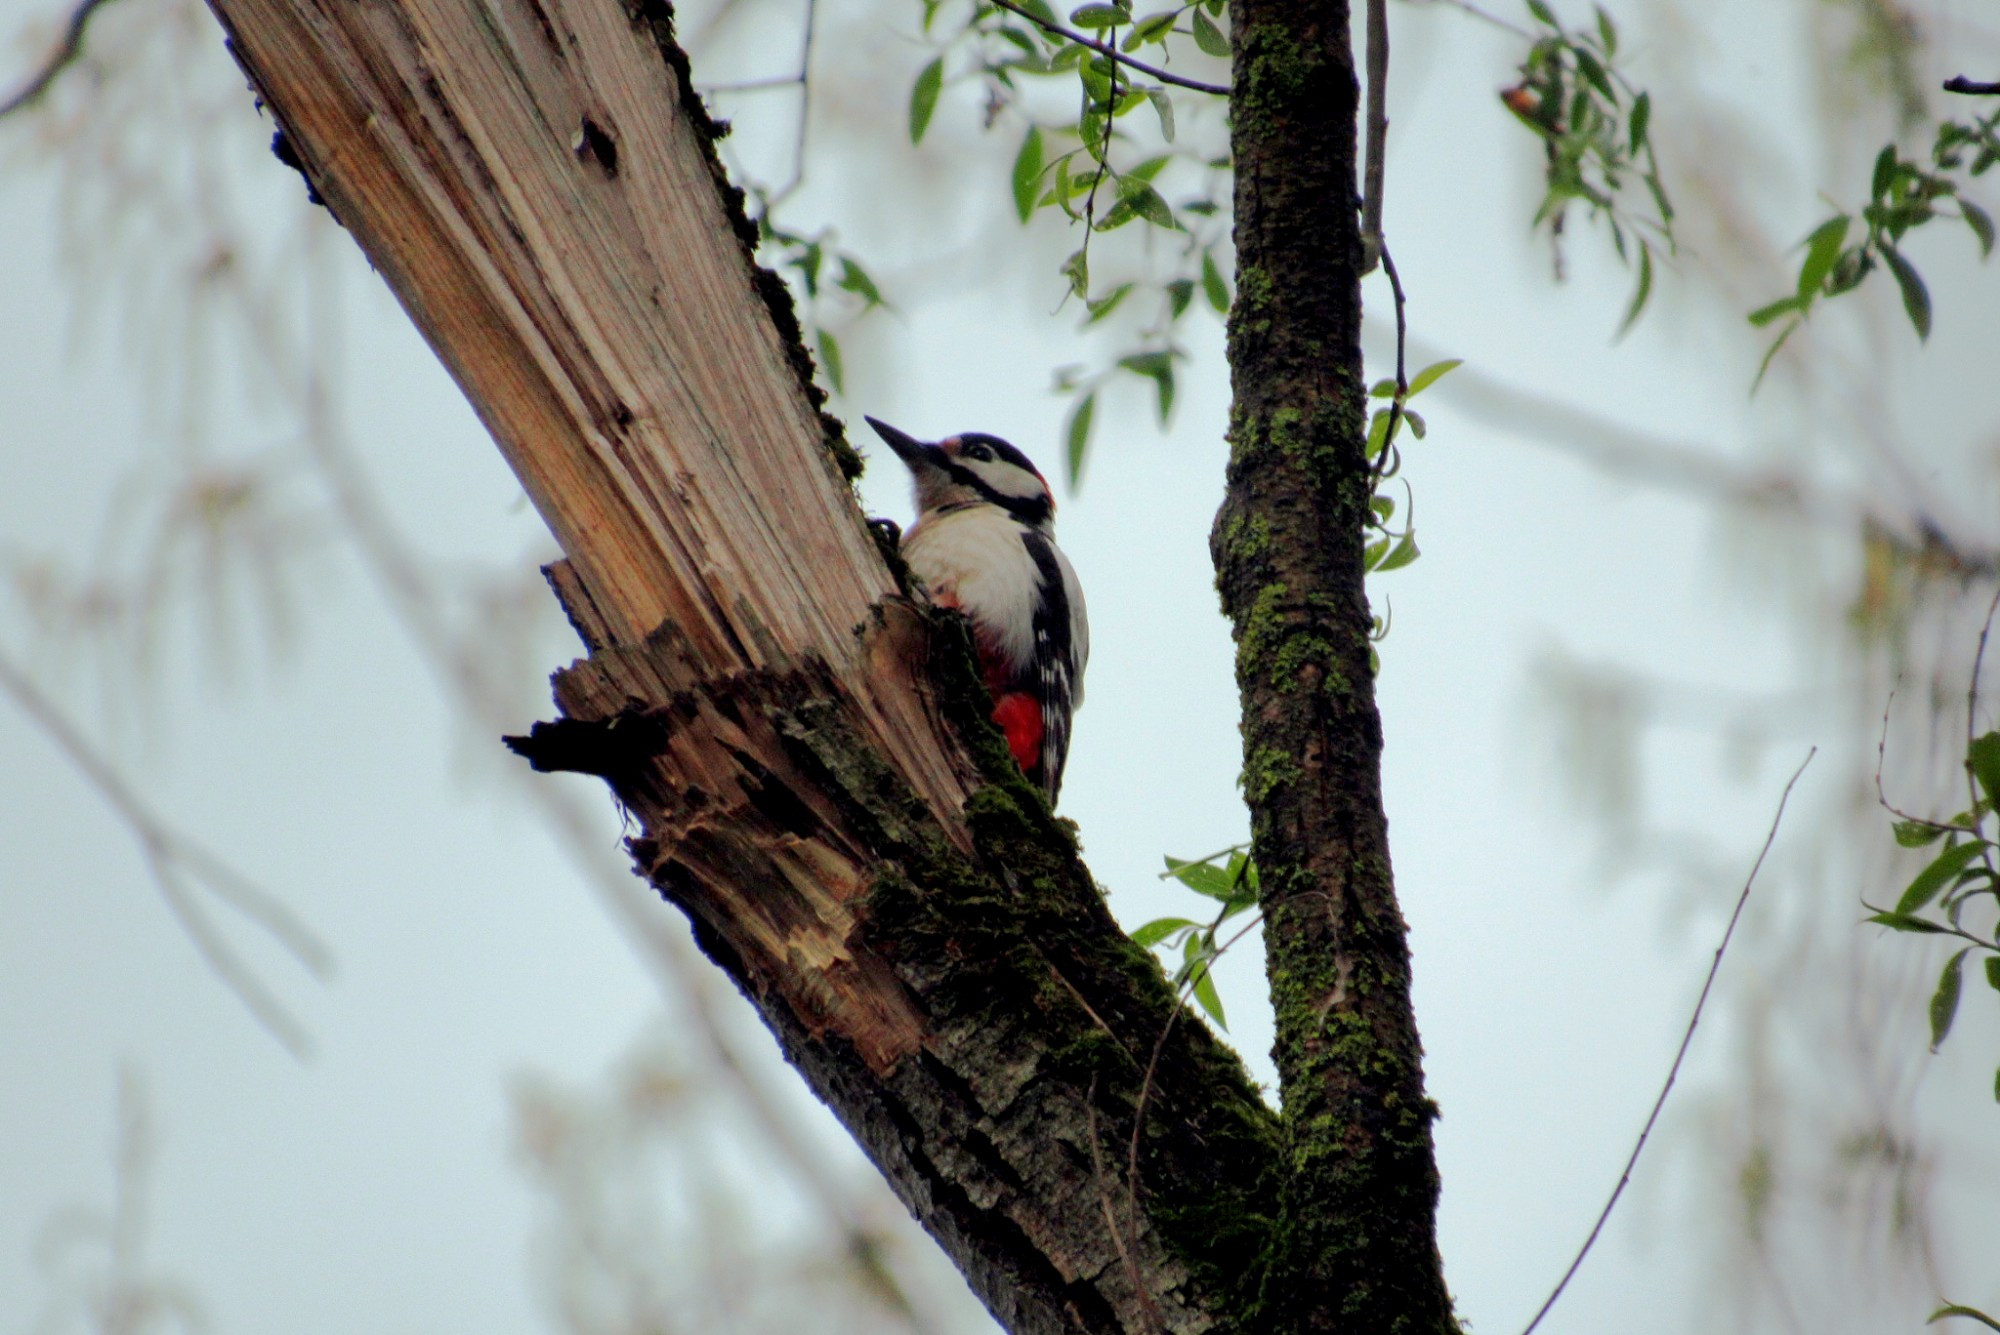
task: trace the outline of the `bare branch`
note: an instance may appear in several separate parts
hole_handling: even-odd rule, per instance
[[[315,977],[324,982],[331,974],[331,953],[310,928],[277,898],[214,854],[171,827],[151,809],[111,763],[17,664],[0,654],[0,689],[42,730],[129,829],[163,898],[209,965],[266,1030],[300,1060],[310,1055],[312,1045],[309,1034],[227,942],[195,892],[200,887],[226,902],[266,932]]]
[[[1566,1288],[1594,1244],[1622,1194],[1671,1091],[1688,1052],[1724,956],[1747,903],[1752,887],[1777,834],[1787,803],[1795,785],[1817,753],[1814,746],[1786,784],[1765,839],[1739,895],[1662,1088],[1644,1124],[1617,1183],[1584,1242],[1557,1285],[1522,1333],[1532,1335]]]
[[[1960,75],[1946,80],[1942,86],[1944,91],[1960,94],[1979,96],[2000,96],[2000,81],[1976,81],[1966,76]]]
[[[1366,55],[1368,86],[1363,202],[1361,227],[1363,251],[1360,273],[1367,275],[1382,257],[1384,242],[1382,220],[1384,181],[1384,157],[1387,126],[1386,87],[1390,49],[1386,14],[1387,0],[1367,0]],[[1400,284],[1396,286],[1399,339],[1399,387],[1403,305]]]
[[[1009,0],[992,0],[997,6],[1028,20],[1045,31],[1100,54],[1117,63],[1159,79],[1168,84],[1218,96],[1228,96],[1230,91],[1228,87],[1185,78],[1136,59],[1107,44],[1096,41],[1068,28],[1048,22]]]
[[[0,103],[0,118],[4,118],[37,102],[48,90],[63,71],[81,56],[85,33],[91,19],[109,0],[79,0],[71,15],[58,46],[20,89]]]

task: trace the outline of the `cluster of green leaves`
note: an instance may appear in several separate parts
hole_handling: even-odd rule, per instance
[[[1085,329],[1118,323],[1119,343],[1097,367],[1074,365],[1057,370],[1055,388],[1072,399],[1065,430],[1065,466],[1072,486],[1079,482],[1097,418],[1100,394],[1108,382],[1136,378],[1150,383],[1162,426],[1175,404],[1177,368],[1188,356],[1176,337],[1176,327],[1197,301],[1224,315],[1232,297],[1217,254],[1226,255],[1229,160],[1225,149],[1182,143],[1176,110],[1177,89],[1146,80],[1105,53],[1104,47],[1167,63],[1184,43],[1209,56],[1227,57],[1229,40],[1217,24],[1225,0],[1197,0],[1136,14],[1130,0],[1080,4],[1062,20],[1045,0],[1011,0],[1005,5],[973,1],[969,13],[915,80],[908,105],[911,142],[922,143],[944,88],[957,79],[984,83],[989,128],[1006,118],[1025,123],[1008,178],[1012,204],[1024,226],[1045,211],[1083,228],[1082,242],[1059,266],[1067,297],[1083,302]],[[1093,284],[1091,240],[1136,223],[1150,240],[1172,239],[1165,265],[1150,251],[1136,278]],[[1056,120],[1030,106],[1029,83],[1071,80],[1078,94],[1075,113]],[[922,0],[924,31],[931,34],[947,7],[943,0]],[[1145,131],[1135,131],[1132,117],[1144,110]],[[1167,198],[1169,176],[1184,183]]]
[[[844,394],[844,361],[838,337],[827,324],[827,302],[837,300],[842,309],[834,313],[843,318],[854,318],[889,306],[878,286],[856,255],[836,247],[830,228],[809,235],[780,227],[773,218],[774,200],[754,186],[750,190],[751,214],[758,231],[762,261],[780,273],[789,275],[801,299],[800,322],[812,332],[820,368],[834,392]]]
[[[1408,406],[1409,401],[1462,364],[1462,359],[1450,359],[1427,366],[1407,381],[1397,378],[1380,379],[1370,387],[1370,397],[1388,401],[1372,413],[1366,445],[1367,456],[1374,470],[1376,490],[1372,498],[1368,522],[1371,533],[1364,551],[1365,571],[1370,574],[1391,572],[1413,563],[1420,554],[1414,535],[1413,497],[1406,488],[1399,528],[1397,500],[1383,488],[1401,472],[1401,453],[1395,441],[1405,425],[1418,440],[1424,439],[1427,427],[1423,417]],[[1390,624],[1387,612],[1374,614],[1372,637],[1377,643],[1386,636]],[[1371,648],[1371,665],[1379,671],[1379,660]]]
[[[1886,267],[1898,283],[1904,308],[1920,339],[1927,339],[1933,321],[1929,289],[1901,247],[1907,233],[1940,217],[1958,217],[1974,232],[1983,259],[1995,249],[1995,225],[1990,215],[1961,193],[1962,179],[1977,178],[2000,161],[2000,111],[1969,124],[1949,120],[1940,125],[1927,164],[1901,155],[1894,144],[1885,146],[1874,161],[1869,202],[1858,211],[1860,235],[1852,242],[1857,216],[1843,211],[1818,225],[1802,244],[1803,256],[1793,293],[1749,313],[1750,324],[1762,328],[1785,321],[1764,357],[1757,376],[1759,383],[1779,350],[1821,299],[1854,291],[1877,267]]]
[[[1899,819],[1893,828],[1897,842],[1906,847],[1926,847],[1943,842],[1939,852],[1910,883],[1892,909],[1874,910],[1867,920],[1900,932],[1953,937],[1966,942],[1945,963],[1929,1006],[1933,1052],[1946,1040],[1958,1010],[1967,955],[1976,954],[1987,984],[2000,994],[2000,943],[1991,924],[1985,937],[1966,925],[1966,912],[1983,901],[1990,917],[2000,906],[2000,828],[1989,834],[2000,797],[2000,732],[1989,732],[1970,741],[1966,762],[1973,801],[1968,809],[1943,822],[1914,819]],[[2000,1073],[1996,1073],[1995,1098],[2000,1101]]]
[[[1161,880],[1173,880],[1218,904],[1213,918],[1203,921],[1182,917],[1164,917],[1147,922],[1132,933],[1134,942],[1146,949],[1162,948],[1180,957],[1170,971],[1176,988],[1189,995],[1222,1028],[1227,1029],[1225,1014],[1212,978],[1212,966],[1249,924],[1224,941],[1219,934],[1226,923],[1257,908],[1257,871],[1246,845],[1237,845],[1194,862],[1167,857]]]
[[[1673,209],[1664,188],[1650,132],[1652,106],[1650,94],[1635,88],[1618,68],[1619,41],[1616,26],[1602,7],[1596,7],[1594,29],[1574,31],[1565,28],[1544,0],[1527,0],[1527,6],[1540,31],[1520,69],[1520,83],[1502,93],[1503,104],[1545,143],[1547,188],[1533,224],[1547,227],[1553,244],[1560,246],[1564,219],[1572,202],[1587,204],[1593,219],[1606,219],[1620,260],[1630,265],[1637,250],[1637,282],[1619,330],[1623,334],[1643,312],[1652,291],[1656,246],[1674,254]],[[1644,186],[1656,213],[1650,217],[1633,213],[1621,201],[1634,178]]]

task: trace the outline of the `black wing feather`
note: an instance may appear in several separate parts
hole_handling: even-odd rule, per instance
[[[1040,705],[1044,732],[1038,772],[1028,776],[1043,786],[1052,807],[1056,800],[1065,766],[1076,693],[1076,645],[1072,642],[1070,606],[1063,573],[1051,541],[1042,531],[1023,529],[1023,541],[1037,569],[1041,587],[1033,621],[1034,643],[1031,687]]]

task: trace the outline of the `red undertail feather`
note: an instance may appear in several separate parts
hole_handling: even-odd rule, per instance
[[[1041,706],[1034,697],[1024,692],[1010,692],[996,695],[991,720],[1002,729],[1013,757],[1025,773],[1032,777],[1038,774],[1042,753],[1044,727]]]

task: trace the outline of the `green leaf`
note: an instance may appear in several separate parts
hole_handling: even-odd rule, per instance
[[[1878,912],[1869,916],[1865,921],[1888,927],[1893,930],[1917,934],[1948,934],[1948,929],[1938,924],[1906,914],[1891,912]]]
[[[1601,5],[1595,8],[1596,19],[1604,53],[1608,57],[1614,56],[1617,48],[1617,32],[1610,16]]]
[[[1420,414],[1406,406],[1403,410],[1401,416],[1417,440],[1421,440],[1425,438],[1427,431],[1427,425],[1424,419]]]
[[[1128,52],[1150,42],[1163,42],[1172,29],[1177,15],[1172,10],[1151,16],[1136,23],[1130,34],[1121,45],[1121,49]]]
[[[1152,920],[1133,930],[1130,937],[1133,943],[1148,950],[1176,932],[1198,927],[1197,923],[1187,919],[1170,917]]]
[[[1151,89],[1145,94],[1155,108],[1163,138],[1168,144],[1175,141],[1175,125],[1173,105],[1171,98],[1163,89]]]
[[[1914,267],[1895,248],[1884,246],[1881,252],[1899,286],[1906,311],[1921,340],[1927,340],[1931,327],[1931,303],[1927,289]]]
[[[1637,155],[1646,141],[1651,111],[1650,93],[1642,91],[1637,97],[1631,110],[1628,128],[1628,143],[1632,154]]]
[[[1375,569],[1376,573],[1386,573],[1406,566],[1417,560],[1420,554],[1415,541],[1413,531],[1407,531]]]
[[[1072,410],[1065,432],[1066,448],[1066,464],[1069,485],[1073,489],[1079,486],[1093,421],[1096,394],[1092,391],[1081,398]]]
[[[1990,255],[1994,248],[1996,239],[1995,225],[1991,217],[1977,205],[1961,197],[1958,202],[1961,213],[1968,225],[1975,233],[1979,241],[1982,258]]]
[[[1897,157],[1894,145],[1887,145],[1880,152],[1873,166],[1871,189],[1871,197],[1879,200],[1886,196],[1894,180],[1897,163]]]
[[[1220,999],[1215,987],[1210,969],[1205,964],[1194,977],[1192,988],[1194,998],[1219,1027],[1227,1030],[1227,1024]]]
[[[1088,316],[1085,324],[1094,324],[1111,315],[1134,288],[1134,283],[1128,282],[1118,286],[1104,296],[1087,302]]]
[[[1226,315],[1230,304],[1229,290],[1215,262],[1211,251],[1203,251],[1201,281],[1205,299],[1217,313]]]
[[[2000,993],[2000,955],[1989,955],[1984,962],[1984,970],[1987,982],[1993,990]]]
[[[1591,53],[1580,47],[1573,47],[1573,51],[1579,70],[1592,86],[1609,102],[1616,104],[1617,95],[1603,66]]]
[[[1371,461],[1377,458],[1386,446],[1388,426],[1391,414],[1388,409],[1379,409],[1373,414],[1365,447],[1366,457]]]
[[[1198,48],[1207,55],[1220,58],[1227,58],[1231,55],[1229,40],[1203,10],[1198,8],[1191,11],[1193,34]]]
[[[1157,388],[1160,420],[1164,426],[1169,416],[1175,394],[1174,356],[1170,351],[1154,351],[1127,356],[1118,360],[1119,367],[1153,380]]]
[[[1989,732],[1974,740],[1968,750],[1968,766],[1990,803],[2000,803],[2000,732]]]
[[[1747,318],[1754,327],[1763,327],[1787,314],[1804,313],[1810,302],[1798,296],[1791,296],[1775,302],[1751,312]]]
[[[826,374],[828,382],[835,392],[844,394],[844,368],[838,339],[829,331],[823,328],[816,331],[816,339],[822,367]]]
[[[1031,124],[1016,156],[1012,170],[1012,190],[1017,213],[1023,223],[1028,221],[1036,207],[1040,180],[1044,166],[1044,144],[1040,127]]]
[[[1995,1331],[2000,1331],[2000,1322],[1978,1309],[1956,1304],[1949,1304],[1938,1309],[1927,1318],[1926,1324],[1934,1323],[1945,1317],[1962,1317],[1975,1320]],[[1996,1099],[2000,1099],[2000,1076],[1996,1076]]]
[[[1899,900],[1894,911],[1898,915],[1911,914],[1921,909],[1937,896],[1956,875],[1980,857],[1986,845],[1982,840],[1975,839],[1947,847],[1915,877]]]
[[[1119,188],[1121,202],[1125,203],[1140,217],[1156,226],[1175,231],[1178,226],[1167,203],[1148,182],[1133,175],[1128,175],[1120,179]]]
[[[1112,27],[1125,23],[1128,18],[1127,12],[1112,4],[1090,3],[1081,6],[1071,12],[1069,21],[1073,26],[1084,29],[1100,29]]]
[[[1527,6],[1532,16],[1547,26],[1560,32],[1561,26],[1549,6],[1542,0],[1527,0]]]
[[[1620,337],[1632,327],[1642,313],[1649,299],[1653,282],[1653,268],[1650,245],[1642,241],[1640,245],[1639,275],[1634,293],[1616,333]]]
[[[1411,379],[1406,399],[1413,398],[1451,372],[1464,364],[1463,359],[1451,358],[1430,365],[1422,369]]]
[[[1961,993],[1963,959],[1971,948],[1966,946],[1954,954],[1943,968],[1937,988],[1930,1003],[1929,1012],[1932,1032],[1931,1051],[1935,1053],[1947,1036],[1954,1020]]]
[[[1819,291],[1840,256],[1852,220],[1848,215],[1842,214],[1820,225],[1807,238],[1805,259],[1802,264],[1796,290],[1797,298],[1807,301]]]
[[[1919,820],[1899,820],[1892,827],[1896,841],[1900,846],[1908,848],[1923,847],[1933,843],[1947,832],[1943,826]]]
[[[843,256],[840,261],[840,275],[836,283],[837,287],[861,297],[869,308],[886,304],[878,287],[862,267],[849,258]]]
[[[1227,900],[1235,889],[1236,878],[1230,871],[1211,862],[1189,862],[1165,856],[1166,875],[1198,893],[1217,900]]]
[[[942,56],[932,60],[920,73],[912,89],[908,117],[910,138],[913,145],[920,143],[933,115],[942,85]]]
[[[1183,315],[1191,301],[1194,285],[1193,280],[1177,279],[1167,284],[1165,289],[1168,297],[1171,319],[1178,320]]]
[[[1069,280],[1072,294],[1087,299],[1089,284],[1087,262],[1087,252],[1083,249],[1077,249],[1060,267],[1059,272]]]

